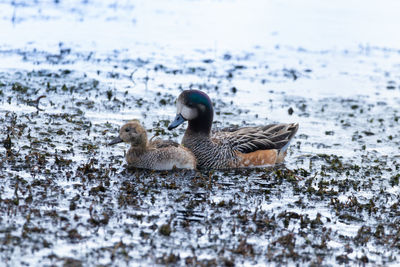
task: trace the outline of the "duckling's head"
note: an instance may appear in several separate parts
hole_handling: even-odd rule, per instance
[[[109,145],[113,145],[118,143],[125,142],[130,144],[133,146],[146,146],[147,144],[147,136],[146,131],[140,123],[136,120],[129,122],[122,126],[119,133],[119,137],[115,138],[112,142],[109,143]]]
[[[197,90],[184,90],[179,96],[176,103],[177,109],[177,114],[174,121],[168,126],[168,129],[171,130],[175,128],[181,124],[185,121],[189,121],[189,129],[190,129],[196,132],[205,132],[209,133],[211,126],[213,118],[213,108],[212,103],[208,95],[201,91]]]

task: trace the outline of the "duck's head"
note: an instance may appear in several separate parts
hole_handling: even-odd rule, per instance
[[[189,121],[189,125],[188,129],[197,132],[204,132],[208,134],[210,132],[213,119],[213,108],[212,103],[208,95],[201,91],[197,90],[184,90],[179,96],[176,103],[177,108],[177,112],[176,116],[174,120],[168,127],[169,131],[170,130],[174,129],[185,121]]]
[[[118,143],[125,142],[130,144],[133,146],[145,146],[147,143],[147,136],[146,131],[140,123],[136,120],[127,123],[121,127],[119,134],[119,136],[109,143],[109,145],[113,145]]]

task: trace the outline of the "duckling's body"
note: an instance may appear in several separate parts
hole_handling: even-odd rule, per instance
[[[274,124],[258,127],[246,127],[233,130],[228,130],[211,133],[211,128],[213,117],[213,110],[211,101],[205,93],[197,90],[187,90],[182,92],[177,101],[177,107],[178,111],[174,122],[170,123],[169,130],[174,128],[188,119],[189,125],[182,140],[182,144],[193,152],[197,160],[197,167],[204,168],[223,169],[269,165],[274,165],[283,161],[290,141],[298,130],[298,124]]]
[[[109,144],[111,145],[122,142],[126,142],[132,144],[126,155],[126,160],[129,166],[131,167],[156,170],[170,170],[175,168],[182,169],[195,169],[196,165],[196,159],[191,151],[172,141],[166,141],[158,139],[148,141],[145,129],[136,121],[132,121],[121,127],[119,136]]]

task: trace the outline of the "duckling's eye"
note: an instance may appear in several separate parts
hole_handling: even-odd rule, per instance
[[[131,129],[127,128],[126,127],[125,132],[129,132],[130,130]]]

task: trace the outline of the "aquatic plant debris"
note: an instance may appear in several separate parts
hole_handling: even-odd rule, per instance
[[[69,2],[18,1],[0,4],[0,31],[10,37],[0,41],[0,248],[0,261],[8,266],[27,265],[37,266],[56,265],[76,266],[97,265],[208,265],[212,266],[259,265],[371,265],[394,266],[400,264],[400,190],[399,186],[400,158],[399,106],[400,102],[400,50],[380,45],[317,49],[292,46],[273,41],[274,46],[240,47],[209,46],[197,49],[170,45],[173,40],[160,32],[166,43],[126,34],[131,29],[140,34],[143,21],[150,23],[152,18],[164,19],[177,15],[160,2],[157,8],[139,1],[137,5],[85,1]],[[275,122],[299,122],[300,128],[290,148],[284,165],[253,169],[158,172],[127,168],[124,157],[126,146],[107,147],[109,142],[123,123],[137,117],[152,136],[181,140],[184,130],[182,126],[171,132],[165,129],[175,114],[175,99],[184,88],[201,89],[211,96],[215,107],[214,128],[262,125]],[[69,21],[79,34],[103,26],[105,32],[120,30],[121,37],[116,44],[106,35],[89,32],[86,40],[79,41],[81,35],[60,37],[65,21]],[[61,29],[35,41],[35,31],[20,35],[33,23],[45,33],[51,33],[50,21]],[[192,1],[181,1],[182,6],[174,11],[182,15]],[[217,9],[226,7],[225,1],[206,3]],[[183,36],[191,28],[181,24]]]

